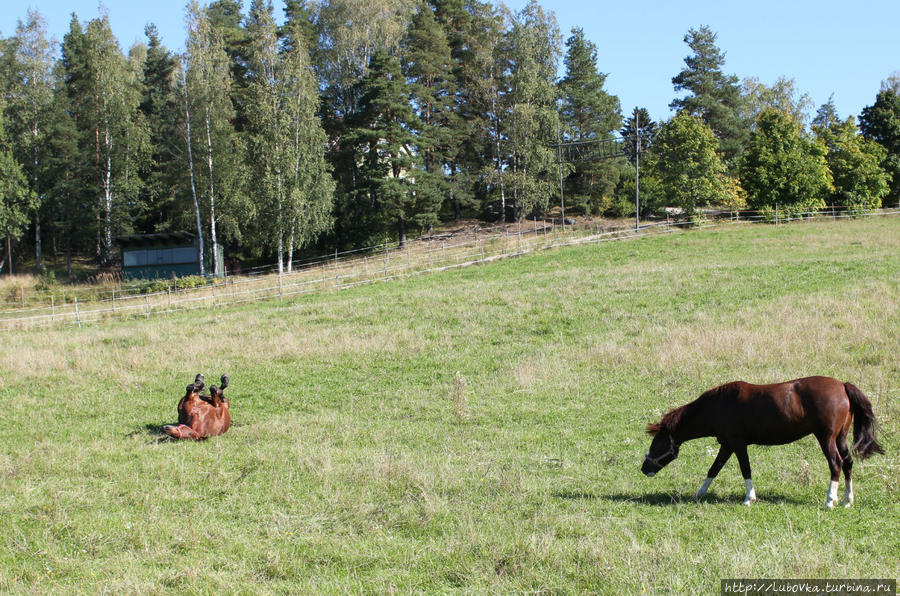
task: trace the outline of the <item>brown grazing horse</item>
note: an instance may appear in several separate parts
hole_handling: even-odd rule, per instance
[[[200,391],[204,388],[204,378],[203,374],[198,374],[193,384],[187,386],[185,395],[180,401],[177,408],[178,414],[178,423],[174,425],[166,425],[162,427],[163,432],[176,439],[190,439],[199,440],[225,433],[230,426],[231,420],[228,401],[224,395],[224,390],[228,385],[229,378],[226,374],[221,377],[221,387],[210,386],[210,396],[200,395]]]
[[[842,468],[846,479],[845,494],[841,504],[849,508],[854,499],[851,472],[853,462],[846,440],[852,421],[855,441],[853,449],[861,459],[883,451],[875,437],[876,422],[870,402],[856,386],[828,377],[814,376],[777,384],[754,385],[743,382],[733,382],[708,390],[694,401],[669,412],[657,423],[650,424],[646,430],[654,438],[640,470],[650,478],[677,457],[680,445],[686,441],[702,437],[714,436],[721,446],[704,482],[694,497],[701,498],[730,456],[736,454],[745,483],[746,491],[743,503],[749,505],[756,500],[747,450],[749,444],[770,445],[787,444],[812,433],[816,437],[828,462],[831,475],[825,506],[832,509],[836,501],[839,477]]]

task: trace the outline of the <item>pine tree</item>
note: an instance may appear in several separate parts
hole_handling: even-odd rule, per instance
[[[453,111],[453,100],[456,93],[456,86],[452,71],[452,59],[447,39],[430,6],[422,5],[413,17],[403,46],[404,74],[409,82],[409,90],[422,127],[417,133],[417,146],[424,169],[416,174],[416,194],[430,193],[437,202],[444,194],[453,197],[452,182],[443,175],[452,170],[459,139],[458,115]]]
[[[683,38],[694,53],[684,59],[685,67],[672,80],[676,92],[689,91],[688,96],[671,101],[670,108],[676,111],[686,111],[690,114],[701,118],[713,131],[719,141],[719,149],[730,169],[736,168],[748,133],[748,126],[740,117],[742,106],[742,97],[737,77],[724,74],[721,69],[725,61],[724,55],[715,43],[717,35],[706,25],[690,30]]]
[[[143,182],[139,204],[142,210],[136,217],[133,227],[137,232],[146,233],[173,229],[179,227],[181,207],[180,203],[184,188],[181,163],[182,153],[178,142],[181,117],[177,88],[178,61],[175,55],[163,46],[156,27],[150,23],[145,29],[148,45],[142,73],[143,93],[139,109],[147,124],[148,136],[148,156],[142,171]]]
[[[135,180],[129,178],[133,172],[134,163],[139,160],[140,144],[145,135],[137,109],[140,98],[140,91],[136,81],[137,65],[129,63],[121,52],[105,16],[92,20],[83,31],[75,16],[63,45],[63,60],[65,68],[65,81],[73,117],[80,134],[79,144],[82,167],[78,175],[84,189],[95,195],[96,233],[95,254],[102,265],[110,265],[114,258],[113,234],[130,223],[130,203],[121,199],[133,193]]]
[[[618,98],[607,93],[603,87],[607,75],[598,71],[596,46],[585,38],[583,30],[575,27],[566,43],[567,51],[565,58],[566,74],[558,86],[562,101],[560,113],[564,140],[577,142],[594,141],[612,141],[615,133],[623,124]],[[605,196],[611,195],[623,173],[624,159],[574,164],[574,170],[567,178],[566,193],[584,213],[599,212]]]
[[[627,158],[631,163],[635,163],[635,155],[638,147],[637,142],[638,131],[640,135],[640,148],[642,152],[649,150],[652,146],[659,131],[659,125],[651,119],[648,111],[644,108],[640,107],[635,107],[631,116],[625,120],[620,132],[623,142],[623,148]]]
[[[503,40],[505,15],[491,4],[474,0],[431,0],[435,13],[435,17],[445,33],[450,49],[452,63],[451,72],[456,89],[452,99],[452,117],[447,122],[448,134],[454,150],[448,168],[450,178],[449,197],[456,219],[460,218],[464,211],[480,215],[480,206],[488,203],[491,188],[499,189],[502,197],[502,169],[490,165],[499,166],[499,101],[506,64],[498,48]]]
[[[420,130],[422,125],[409,102],[409,92],[397,60],[384,51],[376,51],[371,60],[368,73],[359,83],[360,108],[351,118],[348,126],[347,141],[355,150],[358,172],[356,199],[369,203],[384,223],[395,226],[400,246],[405,247],[409,225],[414,225],[424,229],[436,223],[440,202],[432,193],[417,193],[416,178],[420,173],[421,157],[417,152],[415,131]]]

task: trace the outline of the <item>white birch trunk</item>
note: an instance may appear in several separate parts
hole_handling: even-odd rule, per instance
[[[213,155],[211,139],[211,127],[210,108],[208,104],[206,107],[205,116],[207,147],[207,157],[209,180],[210,225],[210,236],[214,276],[219,277],[222,273],[219,269],[218,248],[216,228],[215,201],[213,174]]]
[[[42,258],[41,225],[40,216],[40,204],[39,202],[35,212],[35,265],[38,272],[43,271]],[[34,150],[33,163],[34,167],[33,184],[33,191],[38,192],[38,169],[39,161],[37,157],[38,127],[36,120],[32,127],[32,134],[34,138]]]
[[[192,151],[190,115],[187,91],[186,74],[183,71],[184,103],[186,123],[186,138],[188,157],[188,161],[190,184],[195,212],[198,238],[198,258],[200,273],[201,276],[205,276],[204,255],[204,245],[202,224],[201,217],[196,189],[193,162]]]
[[[104,132],[104,142],[106,154],[106,166],[103,181],[104,203],[104,236],[103,259],[106,265],[112,261],[112,227],[111,214],[112,210],[111,173],[112,168],[111,141],[108,122]]]
[[[501,161],[501,150],[500,123],[499,115],[497,112],[497,95],[495,88],[492,98],[492,110],[494,114],[497,161],[496,165],[499,178],[499,182],[501,199],[501,223],[506,223],[505,212],[506,205],[504,183],[502,166]]]
[[[290,230],[288,249],[287,271],[289,274],[292,270],[292,264],[294,247],[295,231],[297,223],[296,218],[292,222]]]

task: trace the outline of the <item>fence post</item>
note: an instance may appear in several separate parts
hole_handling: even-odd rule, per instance
[[[172,310],[171,301],[171,285],[167,285],[167,306],[168,310]]]
[[[20,294],[22,307],[24,310],[25,306],[25,297],[24,286],[20,286]]]
[[[83,326],[80,319],[80,315],[78,301],[77,295],[74,299],[75,312],[76,316],[76,320],[79,327]]]
[[[387,267],[388,265],[388,247],[386,243],[385,245],[384,258],[383,264],[384,268],[384,278],[387,279],[388,275]]]
[[[283,288],[282,273],[283,272],[279,271],[278,280],[279,299],[283,301]],[[324,270],[323,272],[323,280],[324,278]]]
[[[55,298],[52,294],[51,297],[51,320],[55,320]]]
[[[778,205],[776,202],[775,209],[775,224],[777,227],[778,223]]]
[[[112,293],[112,299],[113,307],[112,309],[115,314],[116,311],[116,305],[117,307],[116,300],[116,292],[115,288],[113,288]]]
[[[145,295],[145,318],[149,318],[150,314],[149,295]]]

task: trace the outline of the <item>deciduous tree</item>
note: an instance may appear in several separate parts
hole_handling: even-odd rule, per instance
[[[825,159],[826,151],[824,144],[806,135],[800,125],[788,114],[779,110],[767,109],[758,116],[749,140],[741,168],[741,179],[747,194],[748,205],[752,208],[772,211],[776,209],[787,215],[797,214],[825,206],[825,200],[833,191],[830,173]]]

